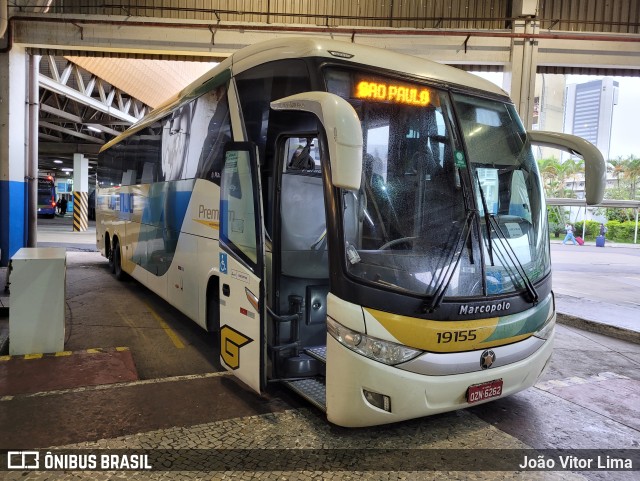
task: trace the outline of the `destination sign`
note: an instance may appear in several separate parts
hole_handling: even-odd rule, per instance
[[[410,86],[392,83],[369,81],[364,80],[357,83],[354,96],[355,98],[394,103],[418,106],[427,106],[430,102],[430,92],[427,88],[415,86]]]

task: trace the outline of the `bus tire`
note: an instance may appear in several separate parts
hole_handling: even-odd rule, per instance
[[[120,281],[125,280],[126,274],[123,270],[121,264],[121,256],[119,244],[118,242],[115,242],[112,250],[113,252],[113,272],[116,278]]]
[[[114,255],[114,251],[108,239],[107,238],[106,245],[106,249],[108,262],[109,270],[111,273],[115,273]]]

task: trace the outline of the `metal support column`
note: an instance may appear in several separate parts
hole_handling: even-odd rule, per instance
[[[37,216],[38,202],[37,198],[38,180],[38,133],[39,111],[39,84],[38,80],[39,70],[40,56],[28,55],[28,107],[27,158],[26,167],[27,193],[27,247],[37,247]]]
[[[81,154],[74,154],[74,185],[73,208],[73,231],[86,231],[88,227],[88,159]]]

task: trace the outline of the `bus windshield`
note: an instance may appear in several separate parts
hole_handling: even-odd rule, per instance
[[[38,181],[38,205],[44,205],[51,206],[51,202],[55,202],[55,189],[53,180],[40,178]]]
[[[548,247],[544,239],[544,208],[535,165],[521,125],[512,107],[502,102],[450,94],[446,90],[406,81],[348,70],[330,69],[325,72],[328,90],[350,101],[362,123],[364,144],[362,185],[358,192],[343,191],[344,255],[348,273],[364,282],[425,296],[462,297],[502,294],[522,290],[549,271]],[[454,112],[459,115],[462,139],[456,133]],[[491,121],[485,111],[494,112]]]
[[[485,272],[488,294],[498,294],[520,289],[526,282],[539,280],[550,272],[550,258],[546,218],[546,209],[538,169],[523,127],[513,105],[459,94],[453,96],[471,166],[476,199],[482,225]]]

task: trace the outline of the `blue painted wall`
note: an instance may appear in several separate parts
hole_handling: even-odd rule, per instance
[[[26,229],[26,183],[14,181],[0,181],[0,247],[1,251],[0,266],[7,266],[9,260],[18,250],[26,245],[26,238],[27,234]]]

